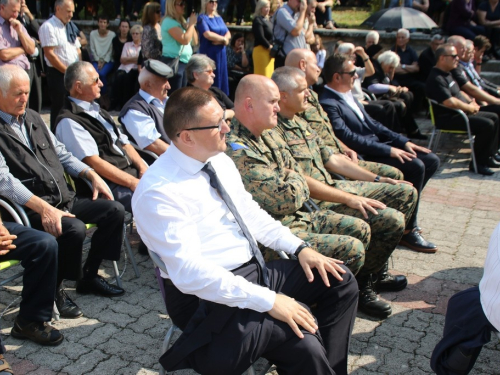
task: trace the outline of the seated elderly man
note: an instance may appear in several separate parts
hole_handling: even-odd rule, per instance
[[[215,61],[203,54],[195,54],[190,59],[186,67],[186,71],[188,86],[194,86],[211,92],[221,107],[225,112],[226,120],[232,119],[234,115],[234,103],[223,91],[213,85],[215,76],[214,72],[216,69]]]
[[[195,87],[187,87],[174,91],[165,107],[165,127],[172,144],[144,175],[133,197],[133,205],[138,231],[150,249],[159,255],[167,269],[165,285],[167,308],[172,321],[184,331],[172,348],[161,357],[160,362],[167,371],[190,368],[201,374],[237,374],[243,372],[261,356],[276,364],[280,373],[299,374],[346,375],[349,342],[356,312],[357,285],[351,272],[336,260],[321,255],[262,210],[245,190],[237,169],[229,157],[224,154],[226,147],[225,136],[230,130],[224,119],[223,111],[210,93]],[[273,249],[297,255],[298,260],[279,260],[265,263],[256,241]],[[317,322],[308,308],[313,304]],[[275,107],[276,103],[265,102],[266,106]]]
[[[56,289],[57,273],[57,259],[58,247],[56,239],[50,234],[14,223],[4,222],[0,219],[0,262],[16,259],[20,261],[24,269],[22,296],[19,312],[11,332],[12,336],[18,338],[27,338],[39,344],[52,346],[59,345],[65,338],[56,328],[46,323],[51,321],[54,301],[54,293]],[[0,340],[0,355],[4,353]]]
[[[173,71],[169,66],[157,60],[146,60],[143,68],[138,77],[140,88],[139,92],[128,101],[123,107],[118,117],[120,122],[123,126],[126,134],[134,140],[139,148],[147,150],[152,152],[159,156],[168,148],[170,141],[163,127],[163,116],[165,104],[168,98],[167,93],[170,87],[167,79],[173,76]]]
[[[415,50],[408,44],[410,39],[410,32],[406,29],[403,28],[398,30],[396,37],[396,41],[395,46],[390,50],[397,54],[400,58],[400,64],[395,68],[394,80],[398,82],[401,86],[407,87],[414,94],[414,100],[413,113],[417,113],[422,107],[425,97],[425,84],[420,80],[419,73],[420,69],[418,61],[418,56]]]
[[[341,55],[332,55],[327,61],[323,70],[327,84],[319,99],[329,117],[335,132],[340,139],[363,156],[365,159],[394,166],[403,172],[406,180],[412,183],[418,192],[419,198],[425,185],[439,167],[439,158],[429,150],[410,142],[406,137],[391,131],[370,117],[363,108],[352,96],[351,91],[355,77],[355,69],[352,61]],[[420,233],[421,229],[417,225],[418,203],[411,216],[407,217],[406,232],[401,241],[402,244],[416,251],[433,253],[437,251],[437,246],[425,240]]]
[[[497,334],[500,330],[500,293],[498,287],[500,280],[500,223],[495,229],[491,237],[484,265],[484,273],[479,285],[460,292],[450,298],[447,309],[443,336],[442,340],[436,345],[431,358],[431,367],[438,375],[451,374],[467,375],[472,369],[483,347],[490,341],[492,332]]]
[[[97,72],[89,62],[77,62],[69,66],[66,72],[64,81],[66,89],[69,94],[57,119],[55,133],[59,141],[65,144],[67,148],[72,154],[95,170],[108,184],[116,200],[124,205],[125,209],[131,213],[131,198],[140,178],[148,167],[128,141],[128,137],[120,131],[109,113],[102,109],[94,100],[99,98],[102,85]]]
[[[228,146],[226,153],[232,157],[240,171],[245,186],[260,206],[290,228],[292,232],[307,241],[311,241],[322,254],[343,260],[357,277],[362,292],[359,299],[359,307],[363,312],[378,318],[386,318],[391,312],[390,305],[379,300],[374,292],[366,288],[362,281],[383,268],[391,251],[379,248],[378,237],[362,219],[338,213],[325,209],[308,213],[302,206],[309,197],[308,175],[294,159],[280,135],[273,129],[278,122],[274,115],[278,110],[279,89],[274,82],[264,77],[251,75],[242,79],[237,91],[235,107],[236,115],[231,124],[232,130],[227,139]],[[404,288],[407,280],[388,277],[378,278],[380,288]],[[386,212],[380,212],[389,225],[397,226],[398,215],[386,216]],[[353,241],[353,237],[362,241],[366,249],[357,250],[359,241]],[[368,245],[365,236],[366,232],[374,241],[374,246]],[[365,264],[354,258],[360,255],[365,257]],[[384,233],[389,236],[392,227]],[[275,105],[265,105],[268,101]],[[298,69],[288,68],[300,73]],[[367,173],[374,178],[375,174]]]
[[[340,140],[335,135],[331,126],[328,116],[324,111],[319,102],[317,93],[312,90],[308,90],[310,94],[307,98],[308,106],[304,111],[297,114],[297,116],[305,120],[309,125],[320,137],[325,144],[334,150],[335,153],[341,153],[348,157],[352,162],[378,175],[398,180],[404,179],[402,173],[395,168],[387,165],[365,161],[358,159],[356,152],[348,147]],[[307,84],[310,87],[317,83],[321,71],[318,67],[317,62],[316,55],[308,49],[293,49],[287,56],[285,62],[285,66],[297,68],[304,72]]]
[[[437,61],[436,65],[432,70],[427,81],[426,91],[428,97],[447,107],[462,110],[468,115],[471,132],[475,135],[474,148],[474,152],[477,164],[478,173],[484,175],[493,175],[494,173],[489,167],[496,167],[497,164],[494,158],[497,154],[499,145],[498,141],[499,133],[499,118],[497,114],[485,110],[474,101],[469,98],[464,92],[460,91],[459,85],[454,79],[451,72],[458,66],[458,55],[455,47],[451,44],[446,44],[439,47],[436,52]],[[435,116],[443,119],[453,125],[455,119],[448,113],[440,113],[436,111]],[[474,170],[471,162],[469,169]],[[456,130],[456,125],[451,128]]]
[[[431,39],[429,47],[422,51],[418,59],[419,68],[420,68],[419,76],[422,82],[426,82],[431,70],[436,64],[435,52],[439,46],[445,43],[445,38],[439,34],[436,34],[431,37]]]
[[[394,73],[396,68],[399,64],[400,60],[399,56],[395,52],[389,51],[385,51],[379,55],[376,62],[374,60],[375,74],[365,78],[362,85],[379,98],[391,100],[395,104],[402,126],[409,137],[417,139],[427,139],[425,135],[421,134],[417,124],[414,118],[412,109],[414,104],[414,97],[407,87],[401,85],[394,80]]]
[[[27,208],[27,213],[33,228],[44,230],[57,238],[58,248],[56,291],[56,304],[63,318],[76,318],[82,315],[81,309],[67,296],[61,285],[64,279],[77,281],[76,291],[80,293],[91,293],[107,296],[117,296],[124,293],[123,289],[108,283],[98,275],[98,269],[103,259],[119,260],[123,233],[124,209],[120,203],[104,199],[98,198],[99,193],[105,198],[111,199],[107,188],[102,180],[93,170],[73,156],[66,149],[49,130],[39,115],[26,107],[30,86],[29,78],[26,72],[17,66],[5,65],[0,68],[0,87],[2,94],[0,107],[0,194]],[[65,180],[64,172],[75,178],[84,177],[92,182],[93,196],[89,198],[76,194]],[[86,233],[85,223],[96,223],[98,228],[92,238],[91,248],[84,266],[82,279],[82,248]]]

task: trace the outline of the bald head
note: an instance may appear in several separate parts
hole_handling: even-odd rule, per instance
[[[274,128],[277,124],[277,114],[279,110],[279,104],[280,94],[277,85],[270,79],[261,75],[250,74],[241,79],[236,90],[234,105],[235,118],[251,132],[254,136],[259,137],[264,130]]]
[[[293,49],[287,56],[285,62],[285,66],[290,67],[297,68],[303,71],[306,75],[306,80],[309,87],[317,83],[321,70],[318,66],[316,56],[312,51],[305,49]]]

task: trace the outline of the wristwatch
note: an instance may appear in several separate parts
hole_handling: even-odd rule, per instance
[[[379,182],[381,178],[379,175],[377,175],[374,180],[374,182]]]
[[[299,252],[300,253],[304,248],[311,247],[313,246],[311,244],[307,242],[304,242],[300,245],[299,245],[294,254],[298,259]]]

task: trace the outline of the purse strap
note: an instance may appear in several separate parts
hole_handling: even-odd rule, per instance
[[[273,24],[273,45],[276,38],[275,37],[274,31],[276,26],[277,19],[278,13],[284,8],[279,8],[274,15]],[[288,35],[288,33],[285,28],[285,36],[282,42],[278,40],[283,46],[285,42]]]

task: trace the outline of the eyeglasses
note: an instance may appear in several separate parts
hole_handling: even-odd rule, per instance
[[[91,80],[91,84],[94,85],[98,84],[99,80],[99,76],[95,77],[97,78]]]
[[[161,10],[158,10],[154,12],[157,14],[161,14]]]
[[[214,70],[213,69],[210,69],[206,70],[202,71],[202,72],[210,74],[214,73]]]
[[[354,77],[355,73],[356,75],[356,71],[355,69],[349,72],[341,72],[338,74],[344,75],[342,74],[347,74],[351,76],[349,77]]]
[[[219,120],[218,125],[203,127],[197,127],[185,129],[182,129],[188,131],[195,130],[199,130],[214,129],[218,129],[218,132],[220,132],[222,128],[222,125],[225,123],[226,119],[226,111],[224,110],[222,118]],[[179,137],[180,133],[181,132],[177,133],[177,137]]]
[[[452,57],[454,59],[458,58],[458,54],[446,54],[442,56],[448,57]]]
[[[184,7],[186,4],[184,1],[182,1],[174,4],[177,6]]]
[[[217,4],[219,2],[216,0],[210,0],[209,3],[215,4],[213,3]]]

